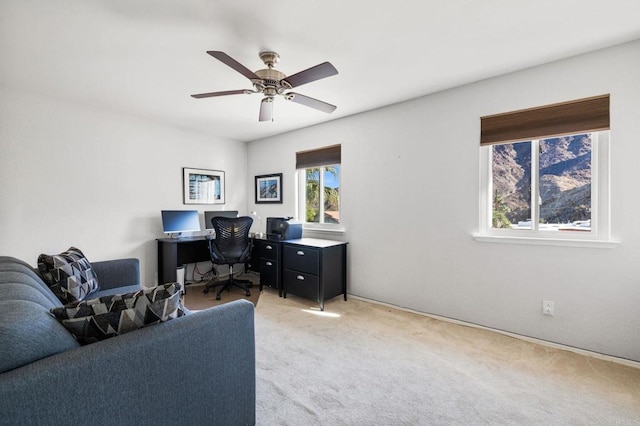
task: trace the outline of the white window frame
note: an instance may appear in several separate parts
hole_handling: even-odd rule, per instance
[[[532,185],[531,197],[532,223],[532,229],[515,229],[493,228],[492,223],[493,194],[492,183],[492,145],[480,146],[480,196],[479,227],[478,232],[473,235],[476,241],[484,242],[584,247],[616,248],[620,243],[611,239],[610,189],[610,154],[610,131],[590,132],[595,135],[592,145],[591,220],[591,232],[552,232],[538,229],[539,221],[539,209],[537,201],[539,197],[539,186],[538,179],[539,141],[548,138],[543,138],[531,141],[532,155],[531,163],[532,171],[531,175]]]
[[[306,174],[305,170],[309,168],[318,168],[322,169],[320,175],[320,188],[324,188],[324,169],[336,164],[326,164],[328,165],[314,166],[296,170],[297,176],[297,190],[298,220],[303,224],[303,228],[312,231],[335,233],[343,233],[344,229],[342,223],[342,208],[343,210],[342,189],[343,182],[342,175],[342,166],[340,170],[340,199],[339,203],[340,207],[340,223],[336,224],[332,223],[318,223],[306,221]],[[320,217],[324,219],[324,199],[320,203]],[[321,193],[322,199],[325,196]]]

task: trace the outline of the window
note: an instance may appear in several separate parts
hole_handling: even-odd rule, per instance
[[[554,138],[495,145],[491,146],[491,214],[491,227],[523,230],[591,232],[592,194],[592,147],[597,140],[598,132],[584,134],[570,135]]]
[[[593,246],[595,242],[610,242],[608,177],[609,123],[609,95],[541,107],[481,118],[481,199],[480,232],[475,239],[482,241],[503,241],[525,243],[563,244]]]
[[[341,167],[341,145],[335,145],[315,150],[296,153],[297,160],[296,164],[299,188],[298,218],[308,227],[323,228],[336,228],[340,223],[340,189]]]

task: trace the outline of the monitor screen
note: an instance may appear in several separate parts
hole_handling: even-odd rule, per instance
[[[205,229],[213,229],[211,222],[211,218],[218,216],[230,218],[235,218],[239,217],[239,211],[205,211],[204,214]]]
[[[197,210],[161,210],[163,229],[164,233],[173,233],[190,232],[201,231],[201,229],[198,212]]]

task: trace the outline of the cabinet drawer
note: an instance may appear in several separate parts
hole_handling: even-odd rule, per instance
[[[319,283],[318,276],[291,270],[284,270],[284,284],[285,292],[316,301],[319,301]]]
[[[262,286],[266,286],[274,288],[279,288],[279,263],[273,260],[262,258],[260,261],[260,283]]]
[[[285,245],[283,249],[283,267],[289,269],[316,275],[319,275],[319,250],[305,247]]]
[[[258,241],[260,252],[261,257],[277,261],[281,260],[280,259],[279,248],[280,244],[266,241]]]

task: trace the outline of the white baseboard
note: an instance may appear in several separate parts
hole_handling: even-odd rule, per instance
[[[620,358],[587,350],[548,341],[505,331],[472,323],[441,316],[422,312],[407,308],[354,295],[348,294],[349,297],[359,300],[384,306],[395,309],[412,313],[439,320],[448,322],[459,325],[490,331],[525,341],[557,349],[568,351],[582,355],[616,363],[640,369],[640,362],[624,358]]]

